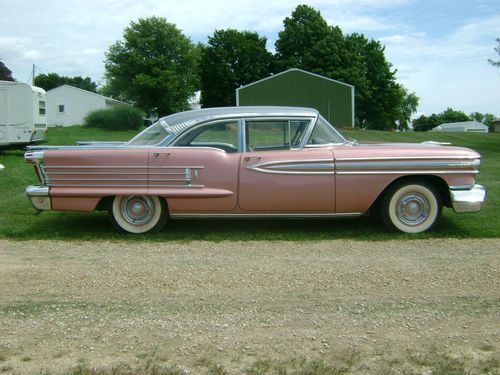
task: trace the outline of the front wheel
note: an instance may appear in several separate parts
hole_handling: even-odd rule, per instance
[[[109,212],[112,223],[116,230],[122,233],[129,233],[138,234],[150,232],[156,232],[162,229],[166,222],[167,218],[167,208],[165,200],[156,196],[137,195],[131,196],[115,196],[109,208]]]
[[[398,183],[391,187],[385,195],[382,204],[382,217],[384,222],[388,228],[394,231],[399,231],[407,233],[419,233],[428,231],[435,225],[441,214],[442,206],[440,196],[434,186],[424,181],[417,180]]]

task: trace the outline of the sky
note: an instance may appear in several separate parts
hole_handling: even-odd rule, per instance
[[[255,31],[268,39],[267,48],[272,51],[279,32],[283,29],[283,20],[300,4],[307,4],[320,11],[329,24],[338,26],[346,33],[362,33],[381,42],[386,48],[386,58],[397,71],[397,81],[421,98],[418,114],[438,113],[449,107],[466,112],[492,113],[500,118],[500,68],[488,64],[488,59],[499,60],[500,56],[495,52],[496,38],[500,37],[500,1],[496,0],[355,0],[328,0],[306,1],[276,0],[256,1],[214,0],[208,1],[186,0],[72,0],[18,1],[0,0],[0,58],[18,81],[28,82],[34,63],[37,73],[56,73],[60,75],[91,77],[94,81],[103,82],[105,53],[111,44],[122,39],[124,28],[137,19],[152,16],[160,16],[175,24],[194,42],[206,42],[216,29],[232,28]]]

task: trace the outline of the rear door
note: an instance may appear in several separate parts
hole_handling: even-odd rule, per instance
[[[148,194],[168,197],[169,209],[172,213],[193,212],[229,212],[237,207],[238,171],[240,156],[239,149],[239,120],[225,120],[211,122],[195,128],[188,132],[171,147],[156,147],[151,149],[149,155]]]

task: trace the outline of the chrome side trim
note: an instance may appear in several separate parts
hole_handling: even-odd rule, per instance
[[[458,190],[450,189],[450,195],[453,209],[456,213],[477,212],[481,210],[485,203],[487,193],[485,188],[481,185],[475,184],[472,188],[465,190]]]
[[[219,214],[215,213],[171,213],[169,216],[176,219],[189,218],[274,218],[272,217],[281,218],[341,218],[356,217],[364,215],[360,212],[354,212],[352,213],[265,213],[261,214],[257,213],[243,213],[245,214],[237,213],[232,214],[230,213]]]
[[[371,171],[337,171],[336,174],[341,175],[367,175],[388,174],[392,175],[397,174],[408,174],[412,175],[417,174],[421,175],[422,174],[477,174],[480,172],[476,170],[467,170],[462,170],[420,170],[406,171],[408,170],[392,171],[381,170]]]
[[[204,166],[146,166],[148,165],[142,166],[71,166],[73,165],[67,166],[63,166],[57,165],[55,166],[46,166],[47,169],[67,169],[72,168],[89,169],[93,168],[98,169],[140,169],[138,168],[145,169],[183,169],[187,168],[196,169],[204,169]]]
[[[466,159],[470,160],[471,159],[481,159],[477,156],[452,156],[448,155],[442,156],[437,155],[435,156],[401,156],[379,157],[362,157],[336,158],[335,161],[367,161],[390,160],[433,160],[431,159],[438,160],[449,160]]]
[[[88,181],[141,181],[145,183],[148,181],[148,179],[146,178],[138,178],[140,179],[134,178],[98,178],[100,179],[92,178],[51,178],[51,181]],[[192,180],[187,178],[181,179],[171,179],[165,178],[163,179],[149,179],[150,182],[151,181],[176,181],[181,182],[190,181]]]
[[[125,184],[87,184],[83,185],[71,184],[61,184],[53,185],[55,184],[50,184],[47,186],[56,188],[61,187],[90,188],[146,188],[151,187],[174,188],[181,188],[185,189],[194,188],[204,188],[204,185],[188,185],[180,184],[176,185],[160,184],[150,184],[148,185],[145,180],[144,184],[137,184],[133,185]]]
[[[337,163],[337,169],[366,169],[370,168],[377,169],[384,169],[411,168],[416,168],[420,169],[429,168],[448,168],[452,169],[465,168],[473,168],[477,169],[480,165],[479,158],[471,161],[429,161],[413,162],[409,161],[405,162],[401,161],[395,162],[390,161],[388,162],[359,162]]]
[[[254,164],[246,167],[248,169],[263,173],[278,174],[307,175],[333,175],[335,172],[335,165],[332,159],[303,159],[301,160],[288,160],[274,161]]]

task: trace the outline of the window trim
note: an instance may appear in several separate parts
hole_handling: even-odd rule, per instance
[[[188,146],[176,145],[183,137],[196,130],[202,127],[207,127],[221,123],[228,122],[235,122],[237,125],[237,141],[238,143],[237,148],[237,152],[240,153],[242,152],[241,135],[241,119],[237,118],[226,118],[222,119],[219,119],[203,122],[192,127],[187,130],[176,135],[175,138],[170,141],[165,147],[182,147],[197,148],[197,146]],[[220,148],[216,148],[226,153],[228,152]]]
[[[302,148],[313,148],[329,146],[336,145],[341,145],[346,143],[347,141],[343,135],[327,120],[322,116],[319,114],[316,118],[312,127],[310,127],[308,134],[304,137],[303,142],[305,140],[302,145]],[[310,145],[308,143],[310,139],[315,128],[319,122],[320,118],[321,118],[333,128],[335,132],[339,135],[341,139],[345,139],[344,140],[343,142],[331,143],[320,144]]]
[[[247,141],[246,137],[247,131],[247,122],[252,122],[285,121],[289,123],[292,121],[307,121],[309,122],[300,144],[298,147],[290,147],[287,151],[298,151],[303,149],[306,143],[306,138],[307,140],[312,132],[311,126],[313,128],[317,121],[318,117],[309,117],[293,116],[289,117],[285,116],[284,117],[278,116],[280,117],[254,117],[244,118],[242,122],[243,144],[243,152],[267,152],[263,150],[255,151],[247,150]]]

